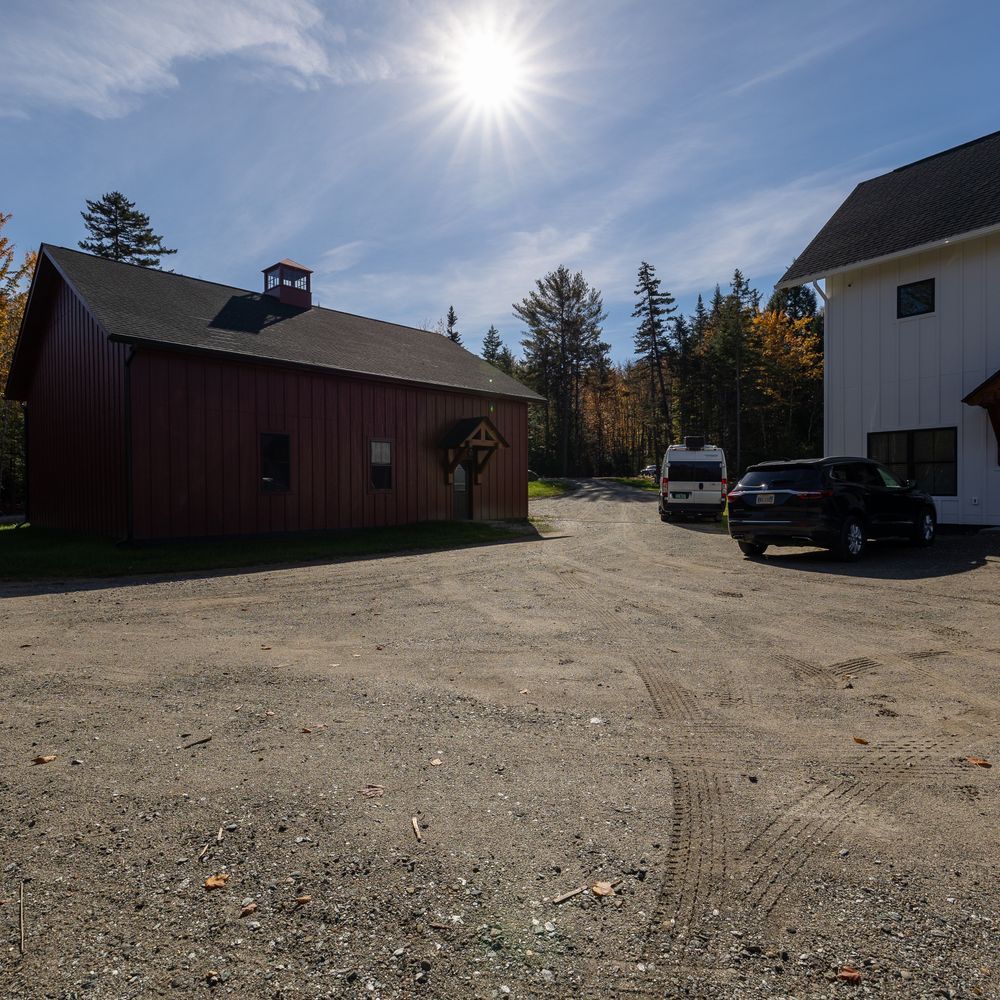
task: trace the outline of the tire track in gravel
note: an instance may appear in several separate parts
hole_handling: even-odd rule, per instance
[[[715,769],[699,765],[690,755],[692,747],[688,737],[677,746],[678,753],[667,753],[666,760],[671,772],[671,793],[673,813],[666,866],[647,929],[640,958],[655,953],[658,935],[677,926],[688,930],[699,926],[704,916],[722,904],[729,877],[730,862],[726,838],[726,822],[720,778]],[[671,677],[661,654],[645,651],[630,651],[625,655],[631,660],[655,710],[657,719],[675,729],[679,725],[696,729],[699,734],[726,728],[726,722],[706,715],[691,692]],[[556,571],[563,592],[572,594],[575,601],[584,605],[607,631],[610,646],[622,635],[622,618],[600,597],[602,590],[570,565]]]

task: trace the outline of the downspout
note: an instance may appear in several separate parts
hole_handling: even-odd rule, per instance
[[[126,534],[123,542],[130,543],[133,539],[133,471],[132,446],[131,391],[131,364],[136,352],[134,344],[130,344],[125,361],[124,408],[125,481],[126,523]]]
[[[815,291],[822,298],[825,308],[828,304],[829,300],[827,295],[823,289],[819,285],[817,280],[813,280],[811,284]]]
[[[24,524],[30,524],[30,486],[29,463],[29,412],[27,402],[22,403],[23,421],[23,443],[24,465],[24,479],[25,499]]]

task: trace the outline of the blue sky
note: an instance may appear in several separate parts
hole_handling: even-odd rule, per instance
[[[314,288],[322,305],[415,325],[433,326],[453,303],[466,344],[476,351],[491,321],[515,348],[521,332],[509,308],[547,271],[566,263],[604,291],[607,337],[618,361],[631,354],[632,292],[639,261],[649,259],[685,310],[738,267],[765,290],[859,180],[997,129],[999,5],[973,2],[668,2],[619,0],[515,3],[276,0],[6,0],[0,51],[0,211],[15,213],[8,231],[23,250],[45,241],[73,247],[84,235],[79,214],[85,200],[119,188],[135,201],[178,254],[167,263],[177,271],[243,287],[258,288],[261,268],[286,255],[315,268]],[[495,38],[517,65],[515,94],[499,109],[470,104],[462,67],[471,43]]]

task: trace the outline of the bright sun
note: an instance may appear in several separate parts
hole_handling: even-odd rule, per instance
[[[508,41],[494,33],[484,31],[476,34],[471,34],[462,41],[462,51],[455,70],[455,84],[460,97],[474,108],[482,112],[496,113],[507,109],[517,101],[524,82],[524,67],[517,51]]]

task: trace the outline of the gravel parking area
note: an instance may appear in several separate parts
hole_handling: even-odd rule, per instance
[[[751,563],[714,524],[660,524],[655,495],[591,480],[566,497],[532,502],[546,534],[480,548],[190,578],[0,585],[0,796],[4,833],[0,875],[0,994],[6,997],[604,997],[999,997],[1000,765],[1000,743],[1000,535],[941,536],[931,551],[877,543],[860,565],[844,565],[817,551],[787,550]],[[561,895],[609,882],[609,895]],[[24,955],[20,953],[19,895],[24,885]]]

